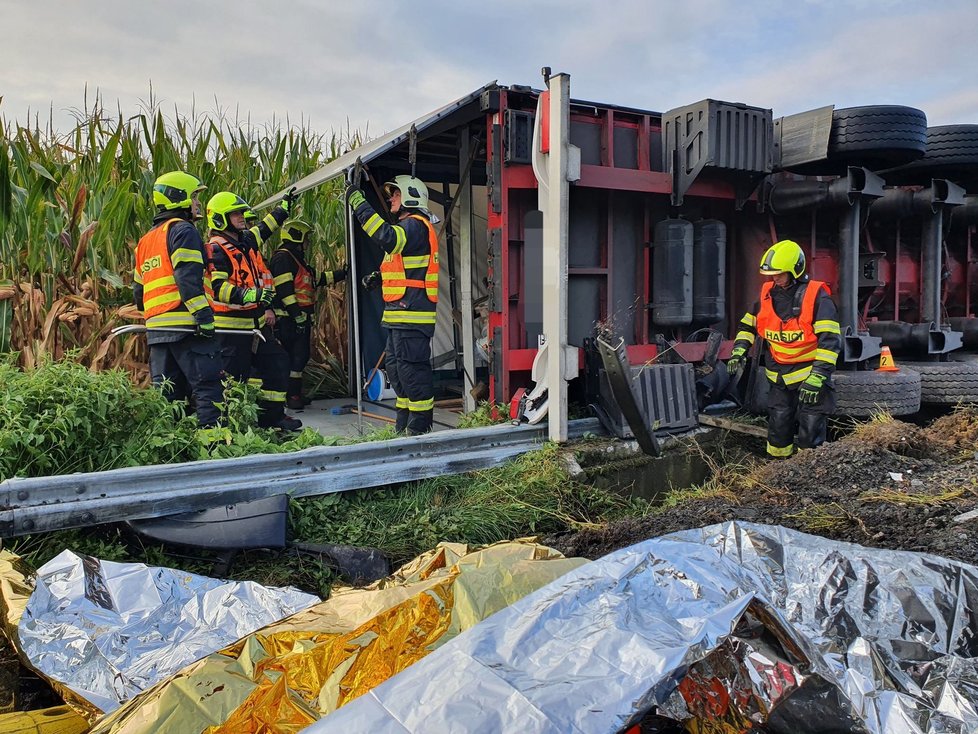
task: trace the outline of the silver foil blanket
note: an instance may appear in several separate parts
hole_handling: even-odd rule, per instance
[[[978,731],[978,677],[974,655],[978,647],[978,568],[929,555],[875,549],[827,540],[778,527],[733,522],[648,540],[580,567],[487,619],[381,685],[304,730],[309,733],[366,731],[427,732],[616,733],[657,716],[682,722],[693,733],[772,731],[802,734],[846,731],[878,734],[961,733]]]
[[[167,677],[193,661],[218,650],[256,630],[319,602],[318,598],[291,588],[267,588],[251,582],[222,581],[171,569],[103,561],[65,551],[39,569],[36,586],[17,630],[22,651],[38,671],[64,686],[104,713],[112,711],[122,702]]]

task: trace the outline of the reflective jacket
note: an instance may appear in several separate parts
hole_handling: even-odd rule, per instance
[[[241,249],[224,236],[213,233],[208,242],[211,277],[218,286],[214,307],[216,328],[247,330],[263,327],[265,320],[265,307],[255,304],[243,305],[243,292],[251,288],[273,289],[273,279],[259,251],[252,247]]]
[[[766,347],[765,372],[769,380],[791,386],[797,385],[806,379],[812,371],[828,376],[834,371],[842,345],[841,332],[836,315],[836,309],[826,284],[818,281],[794,282],[785,289],[775,289],[772,282],[765,283],[761,291],[761,299],[752,312],[745,315],[741,321],[735,345],[747,348],[755,342],[755,335],[762,338]]]
[[[310,314],[314,309],[316,296],[315,291],[317,285],[315,273],[305,260],[300,245],[283,244],[276,250],[271,259],[270,264],[276,295],[273,306],[276,315],[296,318],[302,310]]]
[[[355,212],[363,230],[384,249],[386,254],[381,267],[383,293],[385,308],[382,320],[383,325],[390,328],[419,330],[430,337],[434,332],[437,299],[438,269],[438,248],[437,235],[429,219],[421,214],[413,213],[393,225],[384,221],[367,202],[362,202]]]
[[[172,215],[162,219],[140,239],[136,247],[133,283],[135,305],[141,310],[149,330],[164,328],[195,328],[197,324],[211,322],[214,318],[211,307],[213,298],[209,274],[205,271],[201,238],[195,227],[187,220]],[[172,341],[183,337],[177,335],[169,336],[167,331],[156,335],[150,334],[150,343],[157,341]]]

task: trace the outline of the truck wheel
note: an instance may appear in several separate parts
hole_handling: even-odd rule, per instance
[[[912,107],[889,105],[878,105],[838,109],[834,111],[828,151],[829,160],[852,165],[861,165],[874,169],[905,164],[923,157],[927,149],[927,126],[925,112]]]
[[[837,371],[833,374],[832,379],[836,394],[837,414],[855,417],[868,417],[880,411],[886,411],[895,416],[914,414],[920,409],[921,399],[921,374],[911,369],[902,369],[897,372],[859,371]]]
[[[943,405],[955,405],[961,403],[978,402],[978,363],[971,361],[966,362],[953,361],[949,362],[903,362],[900,366],[921,373],[921,400],[922,404]]]

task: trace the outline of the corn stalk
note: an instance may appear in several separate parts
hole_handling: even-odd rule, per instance
[[[126,118],[121,111],[108,114],[99,97],[76,114],[76,126],[66,134],[54,130],[52,122],[21,125],[0,115],[0,351],[18,353],[18,364],[28,369],[47,356],[59,359],[69,355],[94,369],[122,367],[140,381],[146,381],[146,351],[142,339],[107,340],[110,328],[140,318],[131,306],[131,274],[135,244],[153,221],[152,184],[158,174],[180,168],[201,177],[211,194],[230,188],[252,202],[261,200],[330,161],[342,152],[340,138],[316,133],[308,127],[274,122],[260,127],[224,112],[209,116],[195,113],[165,115],[152,95],[139,114]],[[301,216],[314,226],[316,234],[308,256],[320,268],[338,267],[343,261],[343,203],[339,185],[327,185],[302,195]],[[344,285],[330,290],[320,299],[313,359],[323,364],[344,365],[347,334]],[[346,146],[358,143],[358,135],[346,135]]]

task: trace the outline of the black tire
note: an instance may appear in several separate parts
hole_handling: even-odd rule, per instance
[[[960,403],[978,403],[978,362],[968,361],[952,361],[948,362],[902,362],[900,366],[918,372],[921,377],[921,403],[931,405],[956,405]]]
[[[919,411],[921,403],[921,373],[908,369],[901,369],[897,372],[857,371],[837,371],[833,374],[832,379],[836,394],[837,414],[855,417],[868,417],[880,411],[886,411],[895,416],[909,415]]]
[[[886,175],[887,182],[928,184],[930,179],[935,177],[967,182],[978,181],[978,124],[960,124],[931,127],[927,129],[927,149],[925,155],[918,160]]]
[[[834,110],[826,160],[807,164],[789,169],[795,172],[810,175],[823,175],[844,174],[848,165],[861,166],[874,170],[887,169],[907,164],[925,155],[927,142],[927,126],[925,112],[912,107],[889,105],[877,105],[838,109]]]

